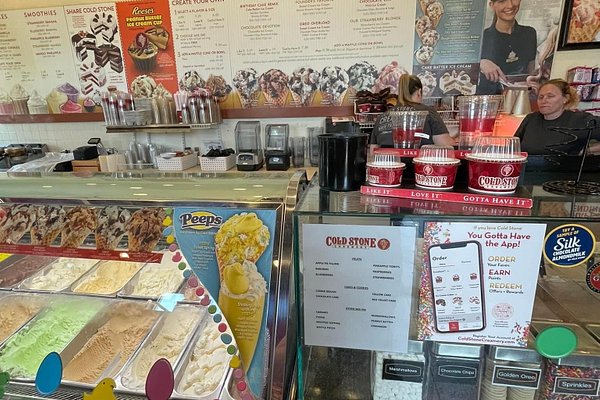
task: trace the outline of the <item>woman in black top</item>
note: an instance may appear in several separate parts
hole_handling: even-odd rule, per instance
[[[518,75],[523,74],[532,75],[535,68],[535,60],[537,49],[537,34],[533,27],[519,25],[515,19],[520,7],[521,0],[490,0],[489,5],[494,10],[494,18],[491,26],[484,30],[482,42],[482,48],[480,66],[480,77],[477,90],[477,94],[499,94],[503,91],[500,81],[507,81],[507,75]],[[527,80],[523,76],[522,81]]]
[[[422,91],[423,87],[422,83],[418,77],[414,75],[404,74],[399,78],[398,97],[398,108],[404,109],[408,107],[418,111],[428,111],[429,113],[425,121],[424,132],[428,137],[421,139],[421,145],[427,144],[450,145],[454,145],[455,141],[449,134],[447,128],[439,114],[432,107],[422,104],[423,96]],[[389,113],[385,113],[379,117],[375,123],[371,137],[370,142],[375,145],[383,147],[393,147],[394,145],[392,136],[393,122]]]
[[[560,154],[571,155],[581,154],[585,145],[588,127],[595,126],[592,135],[592,141],[588,150],[589,154],[600,154],[600,118],[594,117],[588,113],[580,111],[570,111],[578,102],[577,92],[563,79],[553,79],[543,84],[539,89],[538,100],[539,111],[527,115],[519,127],[515,135],[521,139],[521,149],[531,154],[544,155]],[[574,137],[558,132],[554,128],[582,128],[580,131],[569,131]]]

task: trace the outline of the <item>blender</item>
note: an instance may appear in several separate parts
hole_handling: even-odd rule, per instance
[[[235,136],[237,157],[236,161],[237,169],[240,171],[255,171],[261,169],[264,163],[263,152],[261,147],[260,132],[260,122],[256,121],[240,121],[236,124],[235,131]]]
[[[267,170],[287,170],[290,166],[290,152],[288,143],[289,143],[289,124],[268,124],[265,128],[265,137],[266,147],[265,151],[266,167]]]

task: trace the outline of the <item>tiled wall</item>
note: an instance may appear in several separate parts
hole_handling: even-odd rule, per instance
[[[6,145],[16,143],[46,143],[51,151],[73,150],[75,148],[86,144],[89,138],[100,137],[105,147],[113,147],[121,151],[127,149],[130,141],[136,138],[139,142],[146,143],[149,136],[145,133],[116,133],[106,133],[104,123],[92,123],[12,124],[0,124],[0,145]],[[185,142],[187,146],[200,147],[203,141],[221,139],[227,147],[235,148],[234,128],[238,120],[227,120],[216,128],[205,130],[198,130],[185,134]],[[266,124],[283,123],[290,124],[290,136],[306,136],[307,127],[324,125],[324,118],[297,118],[295,119],[277,119],[261,120],[262,134],[261,140],[264,140],[264,128]],[[149,138],[151,142],[162,145],[166,148],[176,150],[182,149],[182,133],[165,134],[161,133],[152,133]]]

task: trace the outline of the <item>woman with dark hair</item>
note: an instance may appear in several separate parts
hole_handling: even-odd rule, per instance
[[[593,141],[588,149],[590,154],[600,154],[600,143],[596,142],[600,139],[600,119],[596,118],[596,121],[589,121],[594,118],[591,114],[580,111],[571,111],[577,104],[579,100],[576,92],[567,82],[561,79],[552,79],[543,84],[539,89],[538,100],[539,111],[527,115],[519,127],[515,135],[521,139],[521,149],[531,154],[558,154],[577,155],[583,151],[587,136],[587,129],[595,122],[595,128],[592,134]],[[554,128],[583,128],[579,131],[570,131],[575,137],[558,132]]]
[[[423,86],[419,78],[414,75],[404,74],[399,78],[398,97],[398,105],[394,110],[410,108],[419,111],[428,111],[429,113],[425,121],[424,132],[427,137],[421,138],[421,145],[427,144],[450,145],[454,145],[455,141],[449,134],[447,128],[439,114],[432,107],[422,104],[423,96]],[[393,122],[389,113],[383,113],[375,123],[371,139],[371,144],[378,145],[384,147],[393,147],[394,144],[392,136]]]
[[[521,0],[490,0],[489,5],[495,13],[491,26],[484,30],[482,44],[480,67],[480,76],[477,90],[477,94],[500,94],[502,90],[501,81],[508,81],[507,75],[532,75],[534,71],[537,48],[537,34],[533,27],[519,25],[515,18],[520,8]],[[522,77],[520,81],[526,81],[526,77]]]

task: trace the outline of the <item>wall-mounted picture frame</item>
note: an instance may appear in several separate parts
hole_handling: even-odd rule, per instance
[[[600,0],[565,0],[563,15],[562,19],[558,49],[559,51],[568,50],[595,49],[600,49]]]

